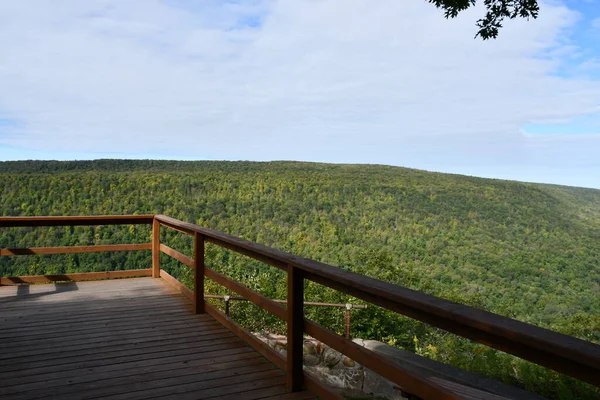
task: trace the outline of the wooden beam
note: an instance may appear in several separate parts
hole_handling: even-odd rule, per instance
[[[196,315],[205,313],[204,288],[205,264],[204,266],[205,256],[205,237],[202,235],[196,232],[194,236],[194,258],[193,262],[194,274],[194,307]]]
[[[304,322],[306,333],[310,336],[320,341],[366,367],[385,378],[395,383],[407,392],[424,399],[456,400],[460,398],[449,390],[444,388],[420,375],[415,374],[404,369],[391,358],[373,352],[323,327],[312,321],[305,319]]]
[[[380,306],[497,349],[517,356],[600,387],[600,346],[593,343],[558,333],[529,324],[409,289],[358,274],[316,261],[294,255],[229,235],[160,215],[155,218],[191,232],[198,232],[206,236],[206,240],[280,268],[286,263],[304,271],[308,279]]]
[[[160,223],[155,219],[153,219],[152,226],[152,272],[153,270],[152,277],[155,278],[159,278],[160,276]]]
[[[54,282],[73,281],[96,280],[132,277],[142,277],[151,276],[153,270],[149,269],[138,269],[134,270],[114,271],[100,272],[78,273],[54,275],[32,276],[4,277],[2,279],[2,285],[10,284],[31,283],[45,283]]]
[[[205,266],[205,273],[206,277],[213,280],[219,284],[239,294],[249,301],[255,304],[262,309],[284,320],[287,320],[287,313],[285,308],[266,297],[258,293],[251,290],[247,287]]]
[[[152,224],[154,217],[153,215],[111,215],[107,216],[43,216],[21,217],[0,217],[0,227],[28,227],[51,226],[74,226],[89,225],[93,226],[102,225],[118,225],[123,224],[127,225],[136,224]]]
[[[152,249],[151,243],[147,243],[143,244],[126,244],[104,245],[80,246],[51,247],[29,248],[6,248],[0,250],[0,256],[38,255],[65,254],[102,252],[119,251],[148,250]]]
[[[231,331],[237,336],[256,350],[270,361],[283,370],[285,370],[286,362],[283,358],[266,344],[247,331],[238,324],[225,315],[215,307],[206,302],[205,306],[206,312]]]
[[[160,270],[160,277],[162,278],[171,285],[178,290],[185,296],[192,301],[194,300],[194,296],[193,291],[186,287],[185,285],[169,274],[164,270]]]
[[[304,286],[303,271],[288,265],[287,298],[287,370],[287,378],[286,387],[291,392],[301,391],[304,385],[303,380],[303,345],[304,323],[304,310],[303,306],[304,300]]]
[[[224,314],[211,304],[206,303],[206,312],[214,318],[241,339],[252,347],[259,353],[282,370],[286,369],[286,360],[279,354],[265,343],[239,325]],[[343,400],[344,398],[326,386],[322,384],[315,378],[309,375],[305,374],[305,382],[308,390],[309,390],[326,400]]]
[[[160,244],[159,249],[160,247],[160,251],[172,257],[191,268],[195,268],[195,264],[194,259],[191,258],[178,251],[173,249],[169,247],[164,244]]]

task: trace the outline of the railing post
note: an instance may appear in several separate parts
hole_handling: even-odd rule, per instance
[[[346,304],[345,307],[345,335],[346,339],[350,339],[350,314],[352,306],[352,304]]]
[[[160,278],[160,225],[159,221],[155,217],[152,224],[152,278]]]
[[[196,314],[200,314],[205,312],[204,295],[204,275],[205,273],[204,268],[205,246],[205,237],[197,232],[195,232],[194,235],[194,309]]]
[[[301,391],[303,388],[303,344],[304,322],[304,285],[303,272],[299,269],[295,268],[291,265],[288,265],[287,272],[288,276],[287,289],[287,374],[287,388],[289,392]]]
[[[225,315],[229,316],[230,300],[231,297],[228,295],[224,295],[223,298],[225,302]]]

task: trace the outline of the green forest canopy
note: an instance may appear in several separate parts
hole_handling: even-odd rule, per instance
[[[164,214],[343,268],[599,343],[600,339],[600,190],[486,179],[375,165],[343,165],[289,162],[205,162],[100,160],[77,162],[32,161],[0,163],[1,215]],[[437,359],[557,398],[595,398],[599,393],[589,386],[408,319],[371,307],[353,312],[353,336],[383,340]],[[50,256],[0,257],[0,276],[146,268],[151,264],[148,251]],[[18,228],[0,230],[0,247],[20,247],[149,242],[149,227],[112,227]],[[285,298],[285,285],[280,271],[209,246],[208,264],[271,298]],[[331,302],[356,302],[344,294],[313,285],[307,288],[309,300]],[[240,303],[236,310],[256,330],[267,324],[277,330],[277,322]],[[341,332],[344,324],[337,310],[311,310],[310,317]],[[164,239],[175,248],[190,253],[192,244],[182,234],[164,235]],[[189,284],[191,272],[175,262],[164,260],[165,268]],[[214,293],[225,293],[219,288],[211,287]]]

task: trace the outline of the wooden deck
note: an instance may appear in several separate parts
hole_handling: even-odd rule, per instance
[[[137,278],[117,280],[0,287],[0,398],[5,399],[166,399],[303,399],[316,398],[309,392],[286,393],[284,372],[265,359],[210,316],[193,314],[188,301],[162,279]]]

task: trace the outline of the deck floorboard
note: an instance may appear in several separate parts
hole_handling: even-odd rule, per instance
[[[0,287],[0,398],[7,400],[60,399],[217,399],[314,399],[311,392],[286,393],[284,373],[211,317],[192,314],[189,301],[161,279],[133,278],[117,280]]]

